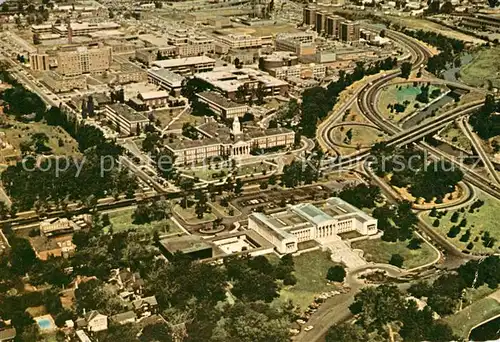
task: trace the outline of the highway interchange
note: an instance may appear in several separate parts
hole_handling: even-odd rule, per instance
[[[400,196],[384,181],[376,176],[369,166],[370,150],[359,151],[344,157],[340,156],[337,148],[339,144],[335,141],[334,130],[342,124],[339,120],[347,110],[356,104],[368,121],[367,126],[376,127],[390,137],[384,141],[389,146],[399,147],[413,143],[419,148],[426,151],[431,158],[445,160],[461,168],[464,173],[464,184],[467,190],[467,194],[460,203],[451,206],[460,207],[475,201],[474,186],[500,200],[500,179],[477,137],[466,122],[466,118],[482,106],[484,100],[474,101],[464,104],[407,129],[402,128],[386,119],[379,111],[377,104],[378,97],[381,89],[391,81],[400,76],[399,70],[393,70],[379,75],[376,79],[371,79],[361,86],[337,109],[318,126],[317,137],[320,146],[331,154],[336,154],[337,158],[324,165],[324,172],[353,168],[361,169],[368,179],[379,186],[390,201],[397,201]],[[459,125],[463,125],[463,129],[493,180],[487,178],[455,158],[421,140],[433,133],[438,131],[454,120],[459,120]],[[308,333],[302,333],[296,337],[296,341],[307,342],[323,340],[329,326],[346,320],[351,316],[348,307],[361,286],[354,280],[351,273],[349,283],[352,287],[351,292],[328,302],[322,310],[314,315],[308,323],[314,325],[315,329]],[[467,260],[480,258],[463,253],[444,237],[429,226],[420,216],[419,230],[442,250],[446,252],[446,264],[450,267]],[[421,68],[432,54],[423,44],[401,33],[387,30],[387,36],[411,52],[411,61],[414,71]],[[452,86],[469,90],[472,88],[452,81]],[[442,79],[432,79],[432,83],[451,85]],[[447,205],[442,205],[439,210],[445,209]]]

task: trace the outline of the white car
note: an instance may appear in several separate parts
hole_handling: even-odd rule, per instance
[[[307,332],[313,329],[314,327],[311,325],[310,325],[304,328],[305,333],[306,332]]]
[[[307,322],[301,319],[298,319],[296,322],[301,325],[305,324]]]

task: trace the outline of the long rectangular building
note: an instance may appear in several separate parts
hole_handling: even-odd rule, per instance
[[[210,71],[214,69],[215,65],[215,60],[206,56],[195,56],[197,57],[192,57],[173,59],[155,61],[152,65],[155,67],[168,70],[177,73],[184,75],[197,73]]]
[[[112,104],[105,105],[105,115],[107,119],[111,121],[120,132],[129,135],[133,135],[138,133],[138,131],[142,131],[145,126],[149,121],[145,116],[137,112],[128,106],[123,104],[117,103]]]
[[[314,205],[306,203],[290,206],[284,211],[269,215],[261,213],[253,213],[248,216],[248,228],[254,230],[273,244],[278,252],[284,254],[293,253],[298,250],[298,243],[311,240],[324,239],[346,232],[355,231],[363,235],[373,235],[377,233],[377,220],[357,208],[337,197],[334,197],[327,200],[324,206],[321,209]]]

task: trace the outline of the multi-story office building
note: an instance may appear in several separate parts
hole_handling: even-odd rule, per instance
[[[86,88],[86,80],[82,75],[76,76],[64,76],[54,71],[49,71],[44,72],[42,78],[42,82],[46,84],[48,88],[52,90],[54,93],[58,93],[71,91],[75,89],[82,89]]]
[[[324,206],[320,208],[308,203],[304,203],[288,207],[285,211],[269,215],[261,213],[253,213],[248,216],[248,228],[254,230],[273,244],[278,252],[284,254],[293,253],[298,250],[298,243],[313,240],[325,240],[331,237],[346,232],[355,231],[362,235],[373,235],[377,233],[377,220],[362,211],[339,198],[335,197],[327,200]]]
[[[350,42],[359,41],[360,37],[360,27],[359,23],[353,22],[344,22],[340,23],[340,37],[339,35],[340,40],[347,42]]]
[[[206,91],[197,94],[198,99],[202,102],[207,104],[212,111],[221,117],[225,119],[232,119],[235,117],[242,117],[248,112],[249,108],[246,104],[237,103],[226,98],[219,93],[210,91]]]
[[[126,105],[119,103],[115,103],[113,104],[109,104],[105,106],[105,111],[104,113],[107,119],[122,133],[129,135],[134,135],[143,130],[143,129],[149,121],[145,116],[137,112],[130,107]]]
[[[215,60],[206,56],[199,56],[195,57],[192,57],[173,59],[156,61],[152,63],[153,66],[159,68],[169,70],[176,73],[184,75],[210,71],[215,67]]]
[[[107,22],[93,23],[85,22],[81,23],[73,22],[70,23],[71,33],[74,36],[78,36],[87,35],[94,32],[106,30],[116,30],[120,28],[120,24],[112,22]],[[51,32],[66,36],[68,34],[68,27],[65,23],[61,25],[54,25]]]
[[[30,65],[31,69],[35,71],[45,71],[49,70],[49,55],[45,53],[34,53],[29,55]]]
[[[143,92],[138,94],[138,98],[147,106],[151,108],[166,107],[169,99],[169,93],[164,90],[161,90],[157,91]]]
[[[294,53],[299,56],[312,55],[316,53],[316,45],[314,44],[314,40],[316,37],[316,33],[310,32],[302,32],[304,33],[288,34],[280,34],[276,36],[275,42],[275,46],[276,50],[281,51],[289,51]]]
[[[244,99],[238,99],[238,89],[241,87],[249,90],[261,87],[264,92],[264,97],[279,96],[277,95],[285,96],[288,90],[288,83],[286,82],[271,76],[263,71],[247,68],[238,69],[232,66],[208,72],[200,73],[194,76],[210,84],[225,96],[234,101]],[[252,95],[246,94],[247,98]]]
[[[163,89],[167,90],[177,96],[179,95],[182,87],[183,82],[185,78],[171,71],[164,69],[149,69],[147,74],[148,82],[156,85]]]
[[[326,77],[326,66],[319,64],[311,63],[307,65],[302,64],[291,66],[286,66],[270,69],[269,72],[272,75],[280,79],[295,78],[311,78],[320,79]]]
[[[75,49],[67,50],[60,50],[56,52],[57,67],[57,71],[64,76],[71,76],[80,75],[84,73],[100,73],[109,70],[112,60],[111,47],[106,47],[98,46],[94,47],[80,46]]]
[[[226,45],[231,49],[243,49],[258,48],[263,45],[262,38],[260,37],[256,37],[249,35],[238,35],[228,34],[230,35],[219,36],[218,39],[220,42]]]
[[[181,57],[192,56],[197,56],[205,54],[214,52],[215,48],[214,40],[204,37],[189,37],[185,43],[180,44],[176,45],[176,49],[177,55]]]

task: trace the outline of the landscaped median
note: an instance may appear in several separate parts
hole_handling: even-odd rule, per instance
[[[478,189],[474,189],[477,194],[477,201],[472,204],[468,207],[449,211],[442,217],[430,216],[432,213],[422,215],[422,218],[438,232],[449,240],[453,245],[462,250],[468,250],[472,253],[493,253],[498,251],[500,236],[500,227],[498,224],[498,213],[500,210],[500,202]],[[485,235],[489,235],[489,239],[485,239]],[[472,206],[476,207],[471,211],[471,210]],[[491,247],[488,247],[488,240]]]

